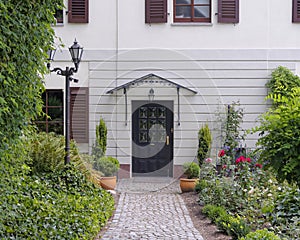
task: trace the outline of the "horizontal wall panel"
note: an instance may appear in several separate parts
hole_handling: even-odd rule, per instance
[[[149,74],[152,73],[164,78],[191,78],[195,79],[226,78],[249,78],[247,79],[256,78],[263,78],[271,74],[271,70],[221,70],[223,71],[217,70],[195,70],[191,71],[183,70],[179,70],[172,72],[163,70],[151,69],[142,70],[134,71],[118,71],[118,75],[116,76],[115,72],[111,71],[90,71],[90,78],[105,79],[126,78],[136,79]]]
[[[284,66],[290,69],[295,69],[295,63],[291,62],[283,62],[261,61],[197,61],[190,59],[183,61],[164,61],[160,60],[156,61],[119,61],[118,63],[110,61],[102,62],[93,62],[89,64],[89,69],[93,71],[95,70],[108,71],[126,71],[135,69],[136,70],[148,69],[148,68],[165,70],[167,71],[174,70],[175,72],[178,70],[197,70],[201,69],[208,70],[228,70],[232,69],[245,70],[257,69],[258,70],[274,69],[280,66]]]

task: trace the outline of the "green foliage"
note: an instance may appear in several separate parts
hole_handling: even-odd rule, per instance
[[[216,219],[216,223],[218,227],[224,231],[234,239],[239,239],[244,236],[245,236],[250,232],[250,228],[243,219],[242,220],[239,216],[235,217],[232,216],[228,214],[222,214],[224,215],[220,215],[220,217]]]
[[[244,135],[241,134],[241,124],[243,121],[243,116],[244,114],[239,102],[231,102],[233,103],[226,106],[226,113],[224,114],[221,112],[217,113],[217,122],[221,124],[221,134],[220,136],[221,140],[221,144],[223,148],[222,150],[225,151],[225,155],[222,156],[219,160],[219,164],[224,165],[234,164],[236,152],[236,150],[239,146],[240,140],[244,140]]]
[[[290,97],[290,96],[292,92],[290,91],[294,88],[300,87],[300,79],[297,75],[293,74],[290,70],[282,66],[280,66],[272,72],[272,76],[271,78],[266,85],[266,87],[268,87],[270,91],[269,92],[270,95],[279,95],[285,97]],[[281,102],[274,102],[274,105],[276,106]]]
[[[94,169],[99,171],[105,175],[103,176],[112,176],[117,172],[120,167],[119,161],[115,158],[109,156],[105,156],[100,158],[95,158],[93,163],[93,167]]]
[[[224,145],[226,150],[226,154],[231,157],[232,161],[234,161],[235,154],[235,150],[239,145],[239,140],[243,139],[243,138],[240,134],[240,126],[243,120],[243,109],[239,107],[239,103],[234,102],[230,105],[228,105],[226,122],[225,125],[225,136]]]
[[[53,172],[62,168],[64,164],[65,150],[64,146],[65,142],[64,136],[59,136],[52,133],[46,133],[42,132],[37,134],[33,134],[29,139],[29,155],[31,159],[26,162],[31,167],[33,174],[39,174],[44,173]],[[71,161],[76,162],[80,161],[79,153],[74,141],[70,141],[70,157]]]
[[[242,237],[247,235],[250,231],[250,227],[247,225],[245,221],[238,216],[236,217],[229,215],[223,207],[214,205],[207,205],[203,207],[202,212],[203,213],[209,217],[212,221],[213,222],[217,224],[218,228],[224,231],[229,235],[233,237],[233,239],[238,239]]]
[[[207,204],[209,205],[205,205],[202,209],[202,213],[206,215],[214,222],[216,222],[216,219],[223,215],[225,215],[227,214],[226,210],[223,207],[214,205]]]
[[[93,156],[95,156],[95,158],[100,158],[104,156],[106,152],[107,142],[107,128],[105,122],[102,118],[100,118],[99,125],[96,126],[96,139],[95,146],[93,146],[92,153]]]
[[[36,118],[37,114],[42,111],[42,105],[41,94],[44,88],[41,77],[47,70],[45,65],[46,53],[52,44],[54,36],[54,32],[50,25],[54,20],[53,14],[56,8],[63,5],[62,0],[56,0],[34,1],[27,0],[21,1],[5,0],[0,2],[0,20],[1,24],[0,29],[0,157],[1,159],[11,145],[20,143],[20,136],[22,136],[28,127],[31,120]]]
[[[300,200],[300,189],[294,186],[284,186],[278,194],[274,204],[274,210],[268,214],[273,227],[278,233],[279,236],[284,237],[298,239],[300,238],[300,204],[299,206]]]
[[[197,157],[199,162],[199,166],[201,166],[206,158],[208,157],[211,147],[212,141],[212,137],[208,124],[206,124],[199,130],[198,135],[198,148]]]
[[[271,232],[266,229],[261,229],[263,230],[256,230],[255,232],[251,232],[246,235],[246,236],[241,238],[240,240],[280,240],[280,238],[273,232]]]
[[[188,178],[190,179],[195,178],[199,178],[200,170],[200,169],[199,165],[193,162],[186,162],[188,163],[184,163],[183,167],[184,173],[187,177]]]
[[[53,174],[47,174],[42,177],[33,176],[20,178],[14,177],[5,185],[0,194],[0,239],[92,239],[104,225],[113,212],[113,200],[111,196],[103,190],[97,188],[86,180],[85,176],[72,163],[67,165],[60,171]]]
[[[300,88],[294,88],[289,97],[278,95],[270,95],[269,98],[273,100],[275,104],[278,103],[278,107],[269,109],[270,110],[261,117],[261,125],[253,130],[260,133],[261,137],[256,144],[262,148],[260,157],[262,161],[264,161],[267,167],[272,167],[277,173],[278,179],[283,180],[287,180],[290,182],[296,182],[300,187]]]

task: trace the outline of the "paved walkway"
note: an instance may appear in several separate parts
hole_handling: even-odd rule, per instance
[[[158,239],[187,240],[204,240],[199,232],[194,228],[193,224],[183,200],[180,195],[179,182],[169,178],[133,178],[119,181],[116,191],[121,192],[118,205],[111,223],[109,227],[102,237],[101,240],[122,239],[120,240],[133,239],[137,239],[154,240]]]

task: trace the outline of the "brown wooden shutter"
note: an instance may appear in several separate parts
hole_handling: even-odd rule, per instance
[[[218,22],[221,23],[238,23],[239,21],[239,0],[218,0]]]
[[[71,115],[70,124],[70,128],[71,138],[75,140],[76,142],[81,143],[88,143],[89,122],[88,99],[88,88],[71,88],[70,95],[71,99],[71,107],[70,111]]]
[[[145,0],[145,22],[148,23],[166,23],[167,21],[167,0]]]
[[[300,22],[300,0],[293,0],[293,4],[292,17],[292,22]]]
[[[88,23],[88,0],[69,0],[68,3],[68,21],[71,23]]]

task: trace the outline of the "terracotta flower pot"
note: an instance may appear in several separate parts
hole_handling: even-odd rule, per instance
[[[116,181],[116,176],[112,176],[114,177],[101,177],[100,180],[100,184],[103,189],[110,190],[114,190],[116,186],[117,180]]]
[[[182,192],[187,192],[194,191],[195,189],[196,183],[198,179],[194,179],[180,178],[180,187]]]

